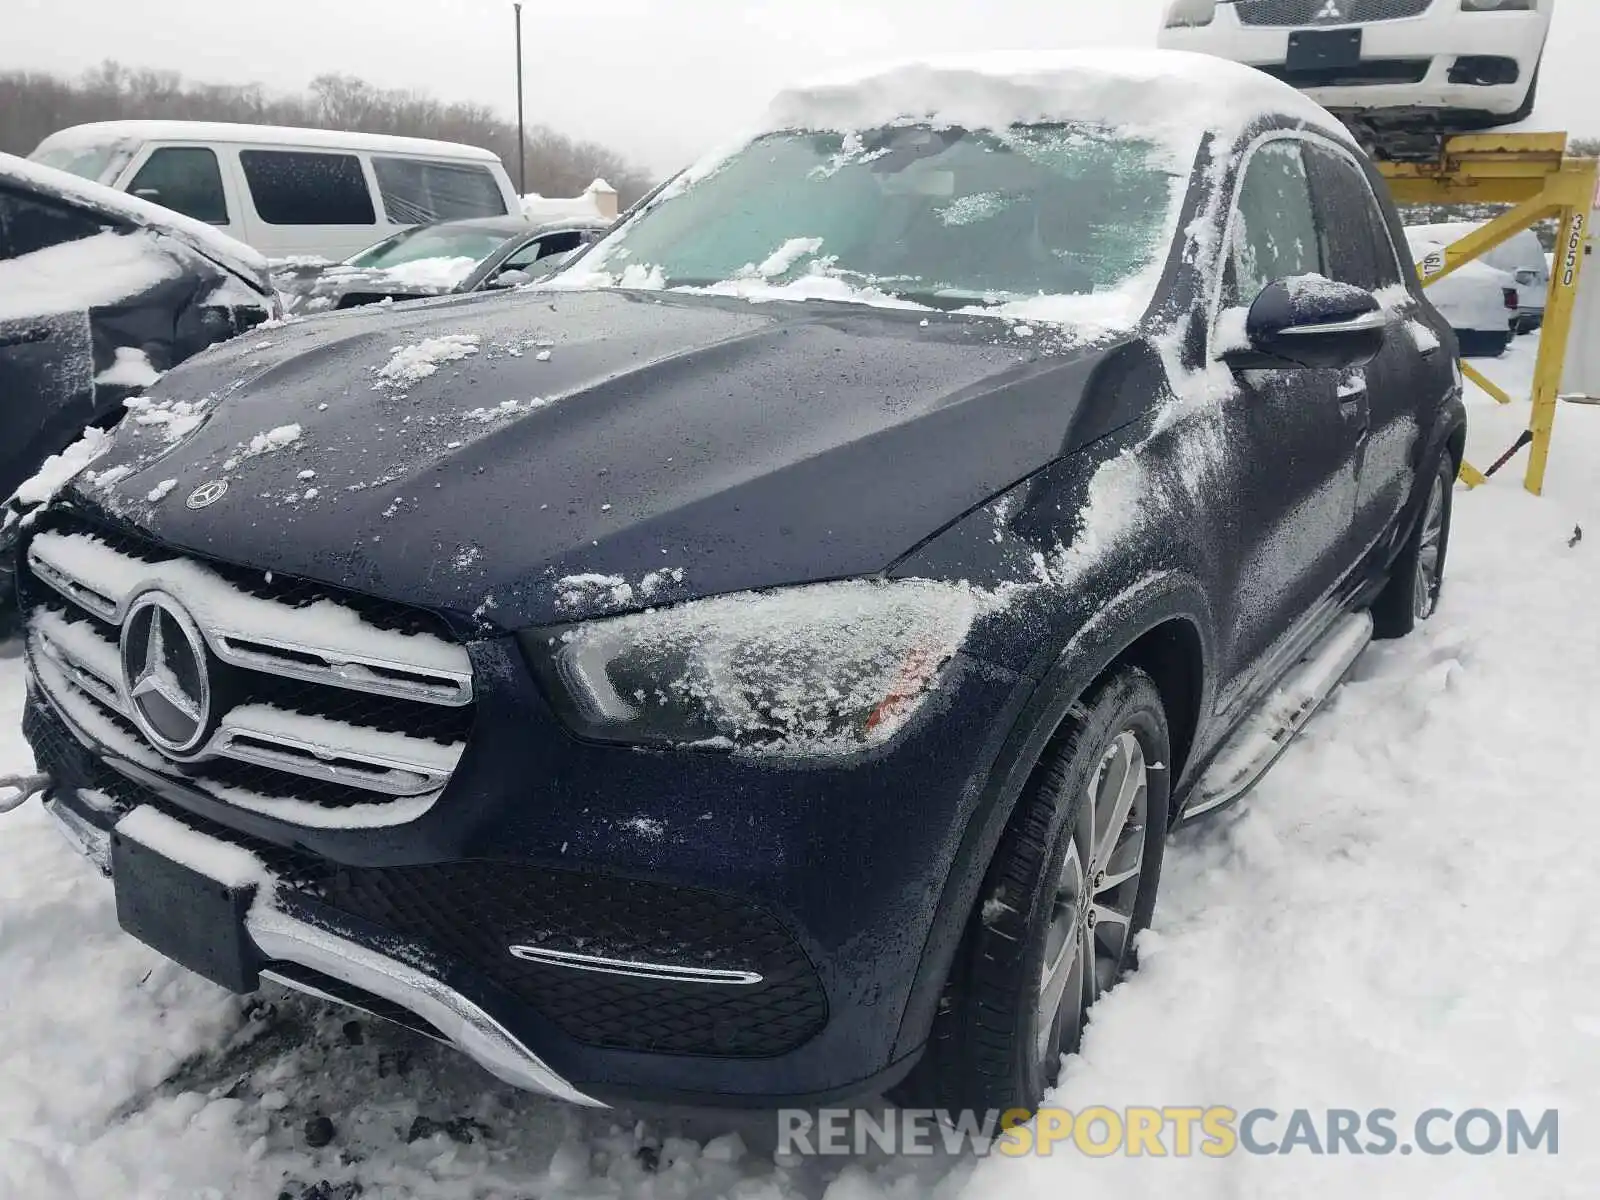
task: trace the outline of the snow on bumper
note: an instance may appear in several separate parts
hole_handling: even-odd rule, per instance
[[[1318,30],[1362,30],[1362,64],[1415,61],[1423,75],[1417,82],[1388,81],[1345,86],[1307,86],[1300,89],[1329,109],[1403,108],[1408,107],[1465,109],[1505,115],[1517,111],[1526,97],[1548,33],[1549,15],[1537,12],[1463,13],[1456,3],[1435,3],[1429,12],[1419,17],[1354,25],[1327,25]],[[1262,68],[1282,69],[1286,63],[1292,27],[1244,25],[1231,5],[1220,5],[1211,25],[1198,28],[1176,28],[1162,31],[1162,46],[1210,54]],[[1487,85],[1451,82],[1450,75],[1459,58],[1478,56],[1514,59],[1519,69],[1514,83]]]
[[[137,808],[119,820],[115,832],[206,877],[224,888],[247,886],[256,889],[245,920],[245,934],[263,959],[262,976],[321,998],[351,1005],[350,997],[332,995],[299,976],[272,969],[274,964],[296,964],[322,977],[405,1009],[495,1076],[512,1085],[580,1105],[604,1107],[557,1075],[544,1061],[473,1001],[412,965],[296,917],[274,905],[277,881],[262,863],[245,850],[187,826],[153,808]],[[111,834],[95,825],[55,797],[44,805],[71,846],[107,875],[111,875]]]

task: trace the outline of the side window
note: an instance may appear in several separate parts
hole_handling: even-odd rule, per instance
[[[228,225],[229,219],[224,188],[217,157],[211,149],[203,147],[166,147],[155,150],[126,189],[132,194],[201,221],[218,225]]]
[[[506,215],[506,204],[494,176],[487,168],[373,156],[373,166],[385,210],[390,220],[399,224],[417,224],[441,220],[452,220]]]
[[[1388,229],[1387,218],[1359,166],[1334,151],[1312,146],[1309,153],[1324,239],[1327,276],[1373,291],[1402,282]]]
[[[524,269],[541,260],[578,249],[584,243],[581,231],[566,231],[547,235],[528,244],[511,256],[503,266],[502,270]]]
[[[275,225],[374,225],[376,219],[367,182],[359,160],[355,155],[293,151],[240,150],[240,161],[258,213],[264,222]]]
[[[114,222],[63,203],[13,191],[0,190],[0,259],[23,257],[59,244],[85,239],[118,227]]]
[[[1299,142],[1284,140],[1266,143],[1251,157],[1241,189],[1228,262],[1224,302],[1229,305],[1249,305],[1269,283],[1291,276],[1325,273],[1320,235],[1304,156]]]

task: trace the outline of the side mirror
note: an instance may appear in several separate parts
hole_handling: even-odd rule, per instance
[[[516,268],[510,268],[499,273],[489,280],[487,286],[491,288],[511,288],[534,282],[533,277],[526,271]]]
[[[1312,275],[1277,281],[1265,288],[1248,311],[1245,322],[1246,345],[1226,352],[1223,359],[1235,369],[1342,369],[1366,365],[1382,350],[1387,334],[1387,318],[1376,298],[1365,289]]]

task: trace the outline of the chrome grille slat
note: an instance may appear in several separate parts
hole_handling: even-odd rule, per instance
[[[303,645],[275,642],[230,631],[208,632],[208,641],[219,658],[234,665],[305,682],[342,687],[371,694],[452,706],[468,705],[472,700],[471,674],[426,672],[389,661],[335,653]],[[321,665],[296,661],[292,656],[321,659]]]
[[[111,765],[132,753],[141,770],[260,811],[285,803],[314,806],[306,821],[318,825],[346,805],[370,814],[360,824],[383,825],[420,816],[446,787],[464,751],[474,693],[471,666],[464,647],[427,632],[425,621],[369,624],[357,609],[307,584],[295,584],[300,601],[291,605],[247,590],[254,582],[230,568],[243,588],[196,560],[166,554],[136,541],[48,529],[36,535],[26,549],[27,573],[35,583],[26,647],[36,683],[81,739],[94,743],[115,724],[128,732]],[[118,630],[153,586],[191,610],[210,654],[230,672],[230,704],[202,745],[186,754],[145,746],[126,689]]]

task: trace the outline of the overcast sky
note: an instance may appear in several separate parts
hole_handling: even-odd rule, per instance
[[[848,62],[967,50],[1152,44],[1163,0],[528,0],[524,8],[528,119],[610,145],[659,175],[676,168],[747,119],[779,85]],[[300,89],[321,72],[351,73],[383,86],[424,88],[445,99],[470,99],[514,113],[513,16],[510,0],[101,0],[0,0],[0,66],[76,72],[111,57],[129,65],[174,68],[205,82],[261,82],[276,89]],[[1600,0],[1560,0],[1541,86],[1538,125],[1600,136],[1600,76],[1584,48],[1600,45]]]

